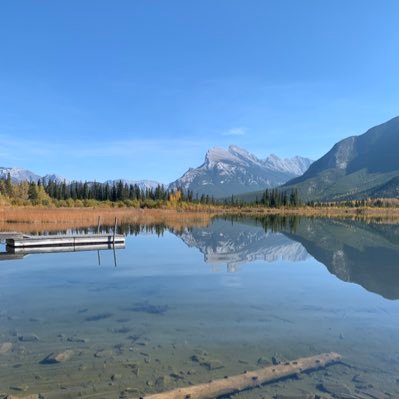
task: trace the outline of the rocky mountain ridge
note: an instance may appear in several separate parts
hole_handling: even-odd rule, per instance
[[[212,195],[217,198],[221,198],[246,192],[275,187],[285,183],[292,178],[305,172],[312,163],[310,159],[297,156],[289,159],[282,159],[273,154],[265,159],[260,159],[246,150],[236,146],[232,145],[225,149],[216,147],[208,150],[203,164],[196,168],[191,168],[180,178],[169,185],[170,189],[176,189],[180,187],[184,190],[190,190],[196,194]]]

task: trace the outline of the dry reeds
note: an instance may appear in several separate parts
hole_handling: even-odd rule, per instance
[[[39,233],[44,231],[51,232],[92,227],[96,227],[100,216],[102,226],[112,226],[116,217],[119,223],[149,225],[162,224],[171,229],[180,230],[184,227],[202,227],[207,225],[213,216],[220,215],[239,215],[259,217],[271,215],[315,217],[359,219],[363,219],[367,221],[387,223],[399,223],[399,208],[388,208],[366,207],[357,208],[345,207],[311,207],[283,208],[245,207],[240,208],[234,207],[212,207],[208,211],[200,210],[183,210],[178,208],[164,209],[109,208],[98,207],[92,208],[73,208],[19,207],[5,206],[0,208],[0,231],[16,231],[24,233]]]
[[[72,229],[77,229],[97,226],[99,216],[102,226],[112,226],[116,217],[119,223],[134,224],[163,224],[168,227],[176,230],[180,230],[185,226],[206,226],[213,214],[204,212],[180,211],[173,209],[145,209],[123,208],[52,208],[30,207],[4,207],[0,209],[0,231],[16,231],[26,233],[31,233],[45,231],[56,231]]]

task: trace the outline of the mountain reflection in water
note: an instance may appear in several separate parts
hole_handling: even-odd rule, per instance
[[[180,232],[175,232],[188,246],[197,248],[203,253],[205,262],[214,265],[226,264],[228,271],[237,272],[241,265],[259,260],[269,262],[280,260],[303,261],[310,255],[326,266],[329,271],[343,281],[359,284],[367,290],[378,294],[388,299],[399,299],[399,226],[392,224],[378,224],[347,220],[269,217],[261,219],[242,218],[216,219],[207,227],[185,229]]]

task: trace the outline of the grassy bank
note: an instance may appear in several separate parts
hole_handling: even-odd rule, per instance
[[[211,206],[191,207],[179,207],[159,209],[113,208],[96,207],[70,208],[40,207],[24,207],[2,206],[0,210],[0,231],[40,232],[44,230],[51,231],[96,227],[99,219],[102,225],[112,226],[116,217],[119,224],[161,224],[174,229],[180,229],[185,226],[190,227],[207,225],[212,217],[219,215],[241,215],[259,217],[271,215],[317,217],[365,219],[367,220],[399,222],[399,208],[389,208],[363,207],[359,208],[345,207],[310,207],[304,206],[293,208],[267,208],[258,206],[246,207]]]
[[[0,231],[39,232],[44,230],[49,231],[54,231],[92,227],[97,227],[99,217],[101,225],[113,226],[116,217],[119,224],[163,224],[168,227],[175,229],[180,229],[184,226],[203,226],[207,224],[212,216],[216,214],[213,210],[202,211],[167,209],[146,209],[124,208],[54,208],[32,207],[2,207],[0,210]]]

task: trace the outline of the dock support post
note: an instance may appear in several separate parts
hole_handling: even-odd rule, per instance
[[[117,227],[117,218],[115,217],[114,231],[113,234],[113,245],[115,248],[115,239]]]
[[[98,216],[98,220],[97,233],[98,235],[100,232],[100,222],[101,216]]]

